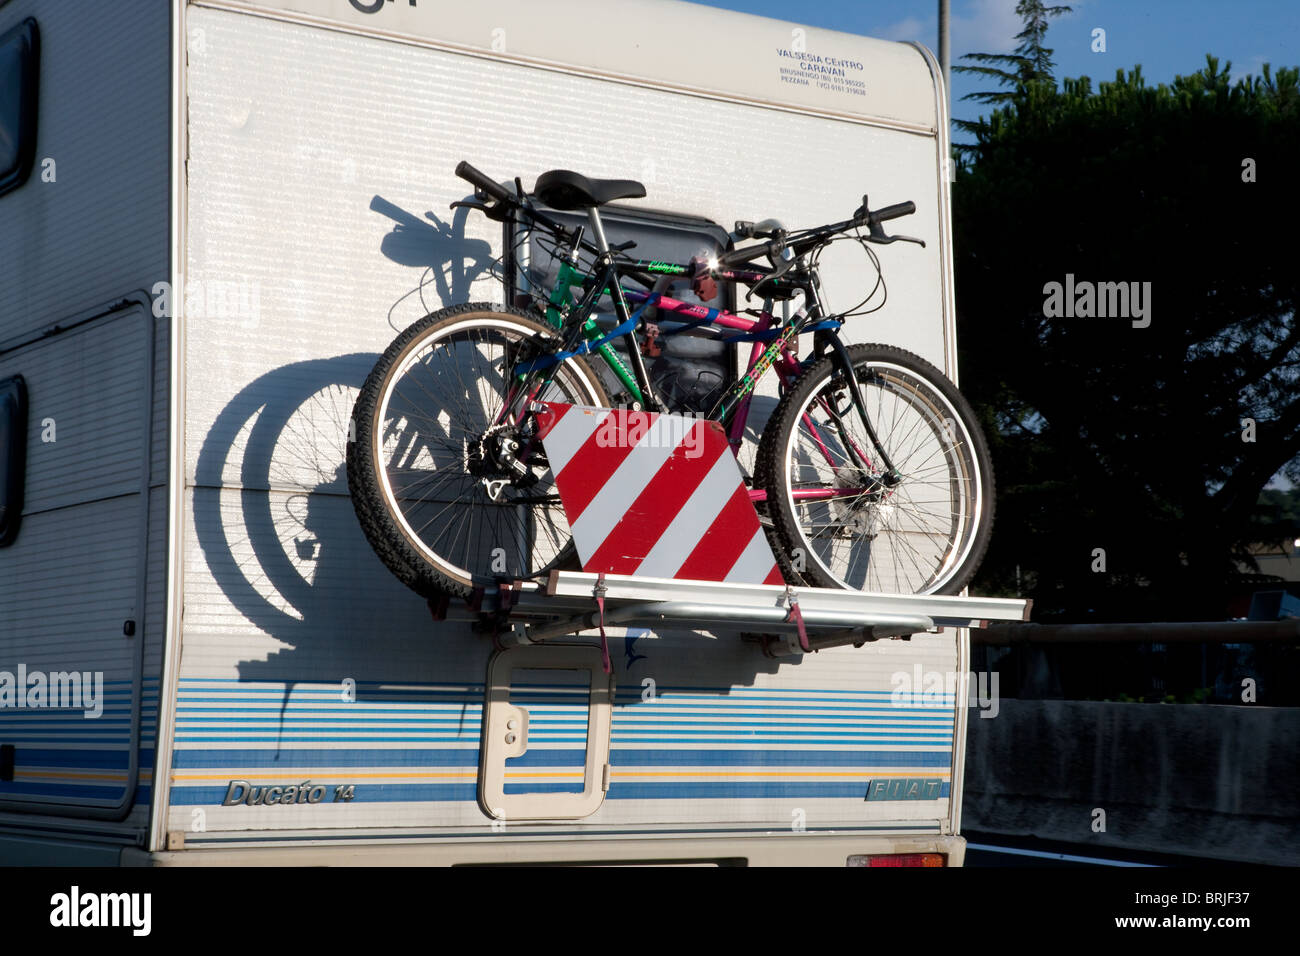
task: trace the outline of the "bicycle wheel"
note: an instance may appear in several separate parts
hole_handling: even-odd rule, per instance
[[[531,439],[530,418],[517,423],[501,417],[516,365],[530,357],[555,351],[559,339],[553,330],[521,312],[485,303],[446,308],[414,323],[394,341],[374,367],[360,393],[354,412],[356,435],[348,447],[347,472],[354,507],[363,530],[378,555],[397,577],[420,594],[468,596],[474,588],[501,578],[525,578],[572,560],[571,533],[540,444]],[[582,359],[569,359],[557,369],[552,383],[532,399],[608,407],[609,398],[595,370]]]
[[[784,397],[760,443],[758,469],[768,493],[767,511],[781,545],[776,555],[787,578],[818,586],[884,593],[957,593],[970,581],[987,547],[993,524],[993,475],[987,444],[969,406],[948,378],[918,356],[887,345],[852,345],[847,350],[871,424],[899,479],[890,485],[873,444],[853,406],[845,375],[827,356],[807,370]]]

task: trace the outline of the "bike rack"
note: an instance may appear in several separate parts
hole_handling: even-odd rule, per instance
[[[477,590],[470,602],[431,605],[436,618],[475,622],[503,643],[542,644],[612,625],[704,631],[720,636],[734,633],[763,643],[765,653],[774,657],[792,656],[841,645],[860,645],[882,639],[909,639],[911,635],[947,627],[985,627],[991,622],[1028,621],[1032,601],[1018,599],[869,593],[836,589],[659,578],[553,570],[545,581],[513,580]]]

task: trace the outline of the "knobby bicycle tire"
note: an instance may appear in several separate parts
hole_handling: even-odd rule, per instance
[[[849,357],[872,424],[902,480],[892,487],[880,480],[880,468],[863,468],[849,453],[850,442],[870,460],[877,455],[851,404],[844,375],[828,356],[810,367],[785,394],[764,433],[757,456],[756,476],[768,493],[764,511],[771,522],[779,565],[789,582],[883,593],[957,594],[966,586],[982,559],[991,537],[994,507],[994,479],[987,443],[967,401],[937,368],[910,352],[889,345],[848,345]]]
[[[539,448],[532,453],[530,471],[541,478],[529,487],[499,485],[494,498],[485,482],[493,480],[492,457],[484,451],[487,442],[505,440],[490,421],[504,394],[511,369],[524,358],[556,351],[560,342],[555,331],[520,310],[475,302],[444,309],[416,321],[393,341],[373,368],[360,392],[353,414],[356,438],[348,443],[347,470],[351,498],[362,529],[380,559],[406,585],[424,596],[469,596],[475,588],[502,578],[527,578],[573,561],[567,522]],[[550,387],[536,399],[608,407],[609,397],[596,370],[579,356],[562,362]]]

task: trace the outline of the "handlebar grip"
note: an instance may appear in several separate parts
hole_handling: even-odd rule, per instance
[[[761,244],[748,246],[719,254],[716,258],[718,267],[725,268],[746,263],[762,255],[770,253],[773,247],[771,241]]]
[[[460,161],[455,170],[455,175],[469,182],[492,198],[505,203],[517,203],[517,198],[501,186],[466,161]]]
[[[867,222],[876,223],[913,214],[916,209],[914,202],[909,201],[887,206],[869,213]]]

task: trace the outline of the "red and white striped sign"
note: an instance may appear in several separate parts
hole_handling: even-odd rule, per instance
[[[784,584],[722,426],[717,422],[675,415],[547,403],[539,414],[539,434],[551,466],[584,570],[655,577],[772,584]]]

